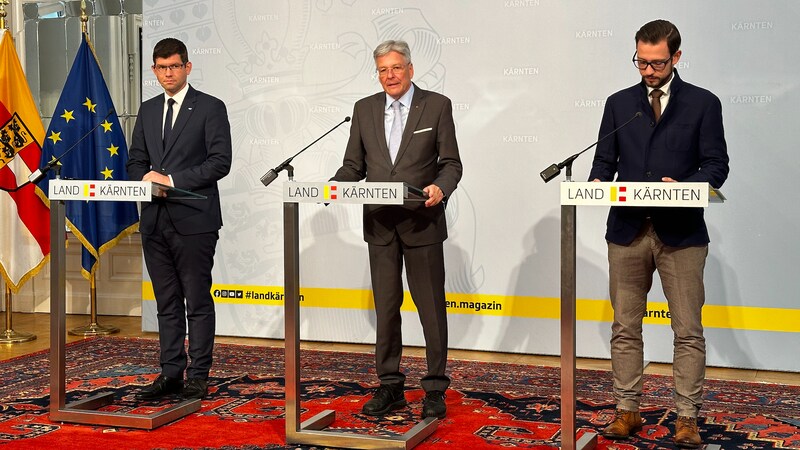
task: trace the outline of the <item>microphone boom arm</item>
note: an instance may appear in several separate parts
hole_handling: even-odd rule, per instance
[[[556,164],[553,164],[542,171],[540,175],[544,182],[548,182],[560,174],[561,170],[566,167],[566,175],[567,181],[571,181],[572,163],[581,155],[585,152],[594,147],[626,126],[634,120],[642,116],[642,112],[640,111],[635,113],[633,117],[604,136],[594,143],[577,153],[570,156],[560,163]]]
[[[267,186],[278,177],[278,174],[285,169],[289,168],[290,179],[293,176],[291,163],[293,159],[302,153],[307,149],[345,123],[350,121],[352,117],[348,116],[347,117],[325,133],[309,144],[292,156],[288,158],[276,167],[270,170],[264,175],[260,179],[263,185]]]
[[[101,122],[99,122],[91,129],[82,136],[71,146],[59,156],[55,157],[41,168],[31,173],[28,178],[28,183],[32,183],[35,184],[45,177],[50,170],[58,165],[64,157],[65,157],[90,135],[98,128],[114,113],[114,109],[111,108]],[[18,187],[23,187],[26,183]]]

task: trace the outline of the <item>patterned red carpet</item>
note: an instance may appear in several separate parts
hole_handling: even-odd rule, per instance
[[[45,352],[0,362],[0,449],[219,449],[232,450],[309,448],[285,445],[283,411],[283,349],[218,344],[215,350],[215,365],[212,373],[210,395],[198,413],[151,431],[54,423],[48,420],[49,364]],[[447,397],[448,414],[435,433],[416,449],[551,448],[559,445],[559,368],[452,360],[449,366],[453,383]],[[800,387],[709,380],[706,387],[706,400],[700,423],[701,434],[706,442],[720,444],[725,449],[800,448]],[[302,375],[303,419],[326,409],[337,410],[335,428],[362,433],[400,434],[415,424],[421,409],[422,392],[415,385],[424,367],[424,359],[407,357],[409,407],[380,420],[359,414],[361,403],[369,397],[374,380],[372,355],[304,350]],[[68,401],[106,391],[115,392],[114,410],[146,412],[155,406],[134,402],[133,393],[157,375],[158,346],[154,339],[96,338],[71,344],[67,351]],[[598,449],[673,449],[669,434],[675,418],[671,400],[670,377],[648,376],[645,383],[645,428],[634,438],[617,444],[600,438]],[[602,429],[614,413],[610,392],[610,373],[601,371],[578,371],[579,425],[583,431]]]

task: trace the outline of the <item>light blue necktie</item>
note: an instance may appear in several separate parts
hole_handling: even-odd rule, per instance
[[[389,137],[389,145],[390,157],[393,163],[395,162],[399,149],[402,138],[403,127],[402,123],[401,106],[400,100],[395,100],[391,105],[394,115]]]

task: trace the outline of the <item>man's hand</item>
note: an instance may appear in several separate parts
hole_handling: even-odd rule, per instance
[[[437,185],[431,184],[422,190],[427,194],[428,198],[425,202],[425,207],[430,207],[434,206],[438,204],[443,200],[444,196],[443,192]]]
[[[662,177],[662,181],[665,182],[677,182],[677,180],[675,180],[670,177]]]
[[[171,186],[170,180],[168,176],[162,174],[154,171],[149,171],[142,179],[142,181],[146,181],[153,182],[168,186]],[[153,195],[159,197],[166,197],[167,193],[162,189],[157,189]]]

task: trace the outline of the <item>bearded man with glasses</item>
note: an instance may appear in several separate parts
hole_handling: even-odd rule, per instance
[[[610,293],[614,316],[611,341],[613,392],[617,404],[615,418],[602,432],[609,439],[622,439],[642,430],[644,424],[639,409],[642,394],[643,356],[642,321],[647,308],[647,295],[652,285],[653,273],[658,271],[669,307],[674,338],[673,370],[675,386],[674,398],[676,410],[674,441],[678,447],[699,448],[702,444],[696,420],[702,404],[706,349],[701,318],[705,297],[703,273],[708,250],[709,236],[701,208],[670,208],[612,207],[608,215],[606,238],[608,245]],[[620,181],[641,182],[705,182],[718,189],[723,184],[729,173],[727,148],[724,135],[720,100],[711,92],[683,81],[675,68],[681,56],[681,38],[676,26],[665,20],[656,20],[643,25],[635,36],[636,47],[633,62],[641,77],[641,83],[611,95],[606,103],[599,134],[604,136],[638,113],[651,120],[635,121],[598,145],[589,179],[597,181]]]

